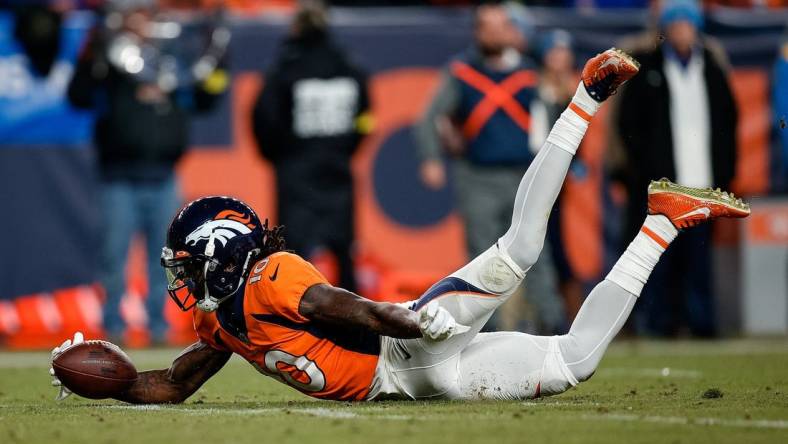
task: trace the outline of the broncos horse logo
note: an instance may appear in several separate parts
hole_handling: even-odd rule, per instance
[[[256,226],[250,223],[252,217],[232,210],[225,210],[216,215],[215,219],[204,223],[189,234],[186,238],[186,245],[194,245],[203,240],[209,240],[212,238],[217,241],[224,247],[230,239],[238,235],[249,234]]]

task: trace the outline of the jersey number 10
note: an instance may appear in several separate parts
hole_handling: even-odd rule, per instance
[[[302,391],[311,392],[317,392],[322,391],[325,387],[325,375],[315,362],[304,356],[295,356],[289,353],[279,350],[271,350],[266,353],[264,359],[265,368],[261,366],[256,362],[251,363],[257,370],[266,375],[279,379],[283,382]]]

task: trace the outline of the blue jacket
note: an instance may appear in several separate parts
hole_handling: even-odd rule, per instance
[[[473,163],[483,165],[498,165],[529,164],[533,158],[528,141],[530,119],[529,106],[536,94],[537,75],[533,66],[527,59],[523,59],[514,69],[507,71],[495,71],[484,65],[480,57],[464,56],[456,59],[450,66],[450,73],[457,82],[459,93],[458,103],[454,116],[456,122],[460,125],[467,144],[466,157]]]

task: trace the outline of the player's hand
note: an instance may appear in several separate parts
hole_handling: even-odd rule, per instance
[[[437,341],[443,341],[457,334],[463,333],[469,331],[470,327],[459,324],[447,310],[439,306],[437,302],[431,302],[419,312],[419,327],[424,337]]]
[[[421,178],[425,185],[431,189],[435,190],[443,188],[446,184],[446,171],[442,160],[430,159],[425,161],[421,164],[420,171]]]
[[[84,342],[84,335],[80,332],[76,332],[73,339],[67,339],[59,346],[54,348],[51,353],[51,356],[49,373],[52,378],[51,385],[59,388],[59,392],[55,400],[60,401],[68,397],[72,392],[62,384],[60,380],[56,377],[52,363],[56,357],[71,347],[80,343]]]

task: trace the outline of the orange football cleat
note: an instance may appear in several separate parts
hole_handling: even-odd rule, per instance
[[[750,213],[750,206],[739,198],[730,193],[722,191],[718,188],[714,190],[710,188],[703,189],[681,186],[671,182],[667,178],[663,178],[658,181],[651,181],[648,190],[648,214],[661,214],[667,217],[677,229],[687,228],[712,219],[721,217],[736,218],[747,217]]]
[[[582,72],[582,80],[586,90],[591,97],[598,102],[602,102],[615,92],[619,86],[634,76],[639,70],[640,64],[633,58],[624,52],[615,48],[611,48],[592,58],[587,62]]]

